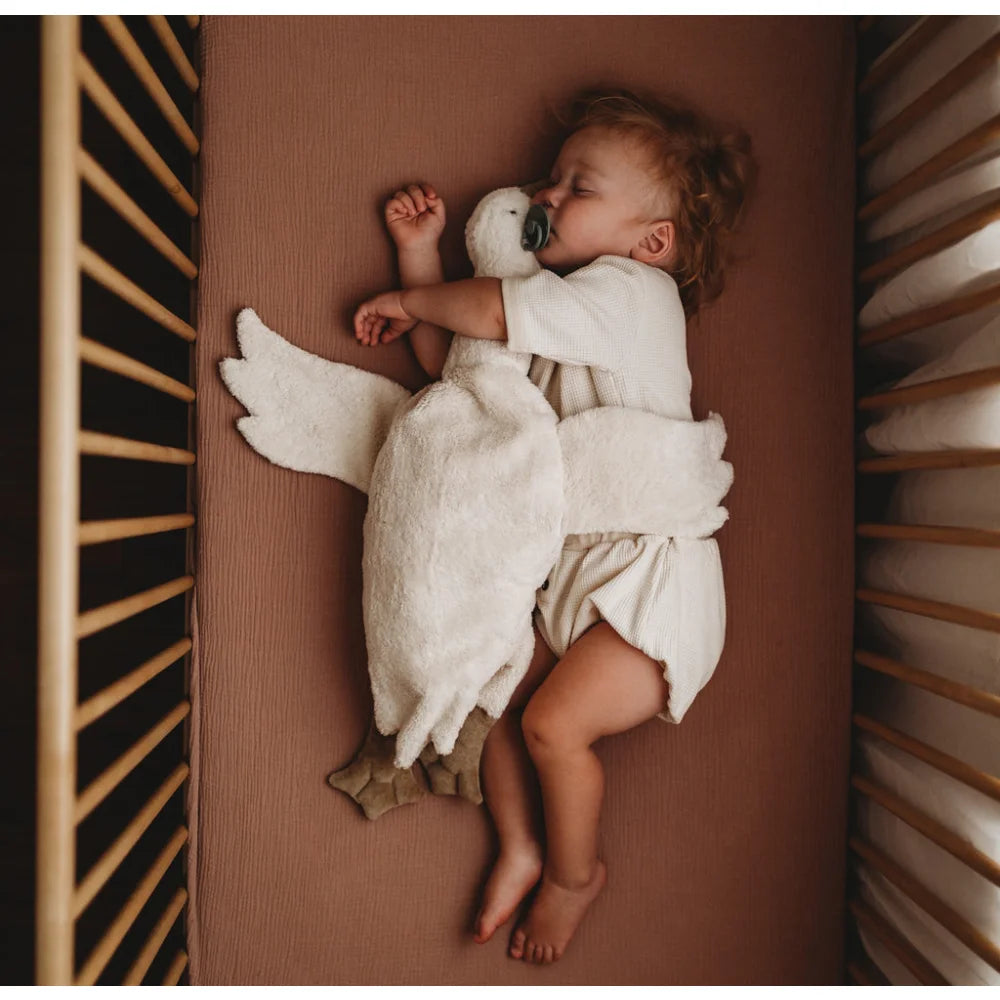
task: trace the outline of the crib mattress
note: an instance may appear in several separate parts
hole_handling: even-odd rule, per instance
[[[189,953],[193,984],[511,984],[838,983],[842,972],[853,560],[851,339],[853,30],[849,19],[824,17],[284,18],[203,17],[201,263],[198,320],[198,580],[193,688]],[[442,246],[449,278],[467,276],[461,233],[470,210],[486,190],[546,176],[559,139],[547,129],[546,107],[600,78],[673,92],[750,130],[762,168],[759,193],[723,297],[692,324],[688,340],[695,415],[723,414],[737,480],[726,501],[732,518],[719,534],[729,607],[726,647],[714,677],[678,727],[657,721],[596,745],[607,774],[601,846],[611,878],[561,962],[544,970],[505,958],[510,923],[486,946],[473,944],[469,929],[495,847],[487,814],[462,800],[430,796],[371,821],[323,779],[351,758],[363,739],[370,711],[360,597],[364,496],[345,484],[272,466],[248,448],[234,425],[243,412],[218,377],[217,361],[235,354],[235,315],[245,305],[305,350],[379,372],[414,391],[426,381],[403,341],[373,351],[357,346],[347,326],[355,304],[397,281],[380,205],[403,181],[431,180],[445,199],[450,223]],[[406,45],[385,51],[403,26]]]

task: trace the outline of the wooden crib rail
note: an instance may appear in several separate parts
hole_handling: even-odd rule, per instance
[[[1000,971],[1000,949],[976,928],[934,894],[917,878],[878,849],[858,837],[854,836],[849,839],[849,848],[872,868],[908,897],[930,916],[944,927],[975,954],[992,967]]]
[[[1000,365],[967,372],[941,379],[931,380],[858,398],[857,405],[859,410],[872,410],[913,404],[960,394],[1000,383]]]
[[[135,986],[150,978],[176,985],[188,965],[184,949],[176,951],[187,897],[180,865],[188,834],[181,795],[190,773],[181,736],[190,712],[186,674],[193,639],[184,633],[194,582],[191,566],[193,515],[175,496],[192,496],[194,390],[178,373],[193,371],[192,281],[197,278],[196,202],[178,173],[194,172],[200,141],[182,109],[192,102],[186,91],[154,70],[154,63],[174,66],[188,91],[198,90],[197,74],[165,17],[148,18],[169,62],[116,16],[85,19],[74,15],[42,17],[40,396],[37,865],[36,982],[40,985],[92,984],[116,979]],[[156,250],[148,258],[118,250],[128,243],[99,231],[93,246],[83,236],[102,204],[129,224],[122,229]],[[184,409],[146,416],[118,389],[130,384]],[[82,611],[79,605],[110,590],[106,573],[127,565],[125,597]],[[135,119],[113,91],[131,71],[142,85],[120,93],[151,102]],[[186,448],[143,439],[144,419],[157,437],[160,427],[186,427]],[[133,571],[154,551],[166,582],[143,590],[147,577]],[[131,463],[100,464],[121,457],[154,464],[164,473],[130,473]],[[178,218],[154,221],[159,185]],[[119,349],[82,335],[84,325],[105,330]],[[137,158],[127,164],[112,144],[118,136]],[[160,132],[177,145],[160,153],[153,140]],[[198,25],[197,17],[175,22],[182,34]],[[119,510],[105,510],[122,490],[128,497]],[[90,670],[80,699],[80,662]],[[88,412],[109,426],[84,426]],[[115,48],[126,63],[109,65]],[[162,303],[146,287],[161,289]]]
[[[959,781],[1000,802],[1000,778],[985,773],[958,759],[865,715],[859,713],[854,715],[853,722],[857,728],[875,735]]]
[[[852,787],[887,810],[981,876],[1000,887],[1000,864],[955,834],[949,829],[889,790],[856,773],[851,780]]]
[[[193,198],[118,100],[108,85],[104,82],[84,55],[78,53],[78,70],[81,82],[86,93],[124,140],[182,209],[193,217],[198,214],[198,207]]]
[[[987,308],[1000,302],[1000,283],[981,290],[963,295],[936,305],[913,311],[860,333],[857,339],[857,347],[862,348],[869,347],[942,322]]]
[[[948,169],[969,158],[1000,138],[1000,114],[988,120],[929,159],[858,209],[857,217],[859,221],[867,221],[879,215],[929,184]]]
[[[83,178],[96,193],[157,250],[189,279],[197,278],[197,267],[163,232],[156,224],[82,146],[78,151],[78,168]]]
[[[859,588],[856,592],[857,600],[912,613],[937,620],[1000,633],[1000,614],[891,592],[865,588]]]
[[[940,117],[944,106],[1000,60],[1000,32],[987,36],[962,14],[938,18],[921,17],[873,60],[870,51],[890,30],[890,24],[859,38],[858,167],[866,170],[874,157],[891,155],[928,116]],[[953,172],[997,154],[992,148],[1000,138],[1000,104],[979,109],[961,134],[856,208],[856,238],[862,251],[856,274],[857,302],[864,302],[874,283],[888,280],[919,261],[921,269],[934,267],[933,256],[1000,220],[1000,191],[988,191],[939,212],[939,221],[878,239],[866,224]],[[912,659],[932,669],[919,669],[890,656],[881,633],[865,616],[859,616],[854,655],[856,692],[865,712],[853,711],[853,739],[858,750],[874,737],[1000,803],[1000,778],[879,720],[890,709],[884,700],[910,686],[996,719],[1000,717],[1000,695],[938,674],[932,649],[914,651]],[[868,810],[885,810],[994,886],[1000,886],[1000,859],[963,838],[945,812],[926,813],[914,791],[911,802],[896,788],[883,787],[871,774],[854,773],[849,786],[858,806],[848,847],[860,863],[886,879],[979,957],[1000,971],[1000,945],[971,924],[972,914],[953,910],[927,888],[919,871],[909,871],[890,855],[904,850],[888,832],[873,845],[858,836],[860,820]],[[857,546],[867,545],[866,539],[889,539],[901,547],[924,544],[1000,550],[1000,531],[943,523],[893,524],[892,505],[907,484],[905,475],[887,482],[872,477],[921,470],[985,469],[1000,464],[1000,450],[995,447],[875,454],[860,435],[856,438]],[[897,355],[892,351],[865,350],[960,317],[970,317],[1000,305],[1000,286],[991,275],[992,285],[905,313],[856,333],[856,385],[882,384]],[[877,943],[924,985],[945,985],[952,970],[939,968],[889,913],[857,897],[847,900],[851,917],[866,938],[855,937],[846,977],[861,984],[891,981],[865,949]],[[914,384],[857,394],[857,415],[944,399],[958,406],[1000,385],[1000,367],[992,366]],[[855,601],[995,634],[1000,633],[1000,613],[868,586],[862,571],[856,584]],[[908,102],[872,132],[864,133],[870,98],[896,75],[908,75],[915,54],[926,47],[946,25],[950,35],[937,46],[938,76],[904,99]],[[932,69],[929,50],[921,61],[928,72]],[[945,712],[948,703],[932,700]],[[894,680],[877,684],[878,675]]]
[[[199,143],[197,138],[124,23],[121,17],[113,15],[96,15],[99,21],[163,115],[180,140],[194,156],[199,152]],[[171,34],[175,44],[177,39]]]
[[[989,39],[873,134],[858,150],[858,159],[867,159],[881,151],[916,122],[941,105],[1000,57],[1000,32]]]
[[[875,59],[865,75],[858,85],[857,91],[859,95],[864,95],[873,90],[887,80],[921,49],[925,47],[946,25],[951,18],[950,16],[925,16],[920,18],[902,35]],[[877,16],[872,16],[862,30],[867,30],[874,26]]]
[[[1000,217],[1000,197],[994,201],[976,209],[864,269],[858,276],[859,283],[869,284],[898,272],[914,263],[940,251],[983,228]]]
[[[932,673],[909,666],[891,658],[863,649],[856,649],[854,653],[855,662],[865,668],[879,672],[924,689],[975,710],[1000,718],[1000,696]]]
[[[883,918],[859,899],[851,899],[848,904],[850,910],[861,926],[879,940],[893,956],[897,958],[914,976],[921,985],[936,986],[950,985],[941,975],[918,951]],[[877,985],[873,982],[866,981],[858,985]],[[880,985],[889,985],[886,981]]]

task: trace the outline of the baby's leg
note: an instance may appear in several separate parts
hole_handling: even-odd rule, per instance
[[[521,710],[555,663],[556,658],[536,630],[534,656],[527,672],[515,691],[507,709],[487,735],[481,758],[483,794],[498,833],[499,853],[484,890],[483,904],[476,919],[474,937],[480,944],[489,939],[497,928],[509,918],[518,904],[538,881],[542,868],[542,838],[541,805],[534,768],[527,753],[521,731]]]
[[[537,963],[554,961],[561,956],[587,909],[604,885],[605,867],[598,857],[598,828],[604,780],[600,761],[590,747],[598,738],[631,729],[665,709],[669,692],[661,665],[625,641],[604,621],[592,627],[574,643],[531,699],[522,716],[526,744],[538,774],[544,806],[547,851],[540,889],[528,915],[514,932],[509,955]]]

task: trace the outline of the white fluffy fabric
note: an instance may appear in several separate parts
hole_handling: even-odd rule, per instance
[[[228,388],[252,413],[237,424],[253,448],[278,465],[337,477],[370,493],[364,529],[363,607],[376,726],[384,734],[396,733],[396,767],[409,767],[430,739],[440,754],[450,753],[465,718],[477,704],[495,719],[501,714],[529,664],[533,648],[532,617],[536,591],[553,567],[567,532],[618,531],[707,539],[728,517],[719,503],[732,483],[732,467],[720,458],[726,436],[720,416],[701,422],[672,420],[637,410],[599,408],[560,422],[542,394],[526,376],[531,356],[509,351],[504,343],[455,337],[441,380],[413,396],[382,377],[317,358],[289,345],[246,308],[237,320],[243,360],[227,359],[219,365]],[[507,276],[538,269],[534,256],[520,249],[520,233],[529,202],[521,190],[509,187],[485,196],[467,226],[467,245],[478,275]],[[694,665],[700,676],[714,669],[724,636],[702,646],[711,662]],[[692,624],[686,620],[670,624],[678,635]],[[701,562],[691,558],[687,575],[698,575]]]
[[[222,359],[218,368],[228,389],[251,413],[237,421],[237,427],[253,449],[280,467],[321,474],[342,480],[367,493],[375,458],[385,439],[396,409],[411,397],[408,390],[387,378],[315,356],[293,345],[265,326],[253,309],[245,308],[237,316],[237,339],[243,357]]]

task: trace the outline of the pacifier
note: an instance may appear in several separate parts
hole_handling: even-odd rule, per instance
[[[546,245],[550,234],[550,222],[547,214],[543,206],[539,204],[530,206],[522,231],[521,244],[522,249],[533,252],[540,250]]]

